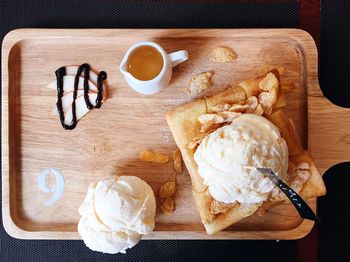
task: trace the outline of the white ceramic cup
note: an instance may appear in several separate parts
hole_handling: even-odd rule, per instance
[[[120,70],[128,84],[136,91],[143,94],[154,94],[160,92],[160,90],[168,85],[171,79],[172,73],[172,68],[188,59],[188,51],[184,50],[179,51],[168,54],[166,52],[161,46],[153,42],[140,42],[130,47],[127,51],[120,65]],[[150,46],[155,48],[162,55],[163,61],[163,67],[159,74],[154,78],[150,80],[145,81],[135,78],[132,74],[128,72],[127,63],[129,57],[132,52],[137,48],[142,46]]]

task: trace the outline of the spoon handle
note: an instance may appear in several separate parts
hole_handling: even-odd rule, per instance
[[[308,205],[296,192],[277,177],[271,169],[265,168],[255,168],[260,172],[266,174],[271,181],[287,196],[299,213],[301,217],[307,219],[315,221],[319,223],[320,223],[320,219],[318,217]]]

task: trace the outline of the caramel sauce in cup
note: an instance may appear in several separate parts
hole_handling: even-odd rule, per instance
[[[126,53],[120,65],[120,70],[130,87],[136,91],[143,94],[154,94],[160,92],[160,90],[168,85],[171,79],[172,73],[172,68],[188,59],[188,52],[184,50],[178,51],[173,53],[167,54],[163,48],[154,42],[141,42],[130,47]]]

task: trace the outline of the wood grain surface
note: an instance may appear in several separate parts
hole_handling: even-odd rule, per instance
[[[2,124],[3,128],[2,145],[2,195],[4,226],[9,234],[17,238],[54,239],[80,239],[75,227],[79,219],[78,209],[91,182],[109,175],[136,175],[147,181],[157,195],[159,188],[172,174],[172,163],[162,164],[144,163],[137,157],[142,150],[149,149],[170,154],[176,147],[165,119],[165,111],[194,99],[182,92],[188,80],[196,73],[210,70],[215,72],[213,79],[214,85],[201,95],[209,96],[222,90],[230,83],[236,83],[254,76],[261,65],[271,64],[283,66],[286,70],[282,81],[294,83],[295,87],[287,96],[288,105],[286,109],[288,116],[293,119],[299,136],[305,147],[309,147],[322,172],[333,164],[350,158],[346,127],[350,125],[336,114],[350,115],[349,110],[338,108],[324,98],[319,88],[317,78],[317,51],[312,38],[305,31],[294,29],[270,29],[248,30],[219,29],[107,30],[95,29],[75,30],[53,29],[23,29],[10,32],[4,40],[2,50]],[[305,236],[312,228],[313,222],[301,219],[291,205],[285,204],[272,209],[262,217],[254,215],[215,235],[209,237],[205,232],[192,199],[190,178],[186,171],[178,179],[179,184],[175,199],[176,209],[172,215],[166,216],[157,211],[155,231],[144,238],[149,239],[295,239]],[[100,109],[94,109],[81,119],[75,130],[67,131],[62,128],[56,115],[51,114],[56,102],[56,92],[47,88],[47,84],[55,79],[54,71],[63,65],[80,64],[88,62],[95,71],[107,71],[109,97]],[[187,49],[191,58],[174,69],[171,84],[156,95],[141,95],[129,88],[118,69],[119,64],[128,47],[135,43],[148,40],[157,42],[168,52]],[[50,167],[57,168],[63,175],[65,182],[64,193],[58,201],[48,207],[43,204],[53,193],[43,193],[37,185],[39,173]],[[234,63],[216,64],[209,60],[211,50],[218,45],[231,47],[238,53],[238,58]],[[332,131],[332,140],[327,139],[328,126],[337,126]],[[47,183],[52,187],[55,179],[48,179]],[[315,198],[308,202],[315,209]]]

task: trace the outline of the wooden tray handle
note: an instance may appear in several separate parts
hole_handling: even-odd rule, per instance
[[[324,97],[317,81],[309,81],[308,98],[308,148],[316,162],[321,174],[331,167],[339,163],[350,161],[350,108],[339,107],[328,100],[328,98]]]

